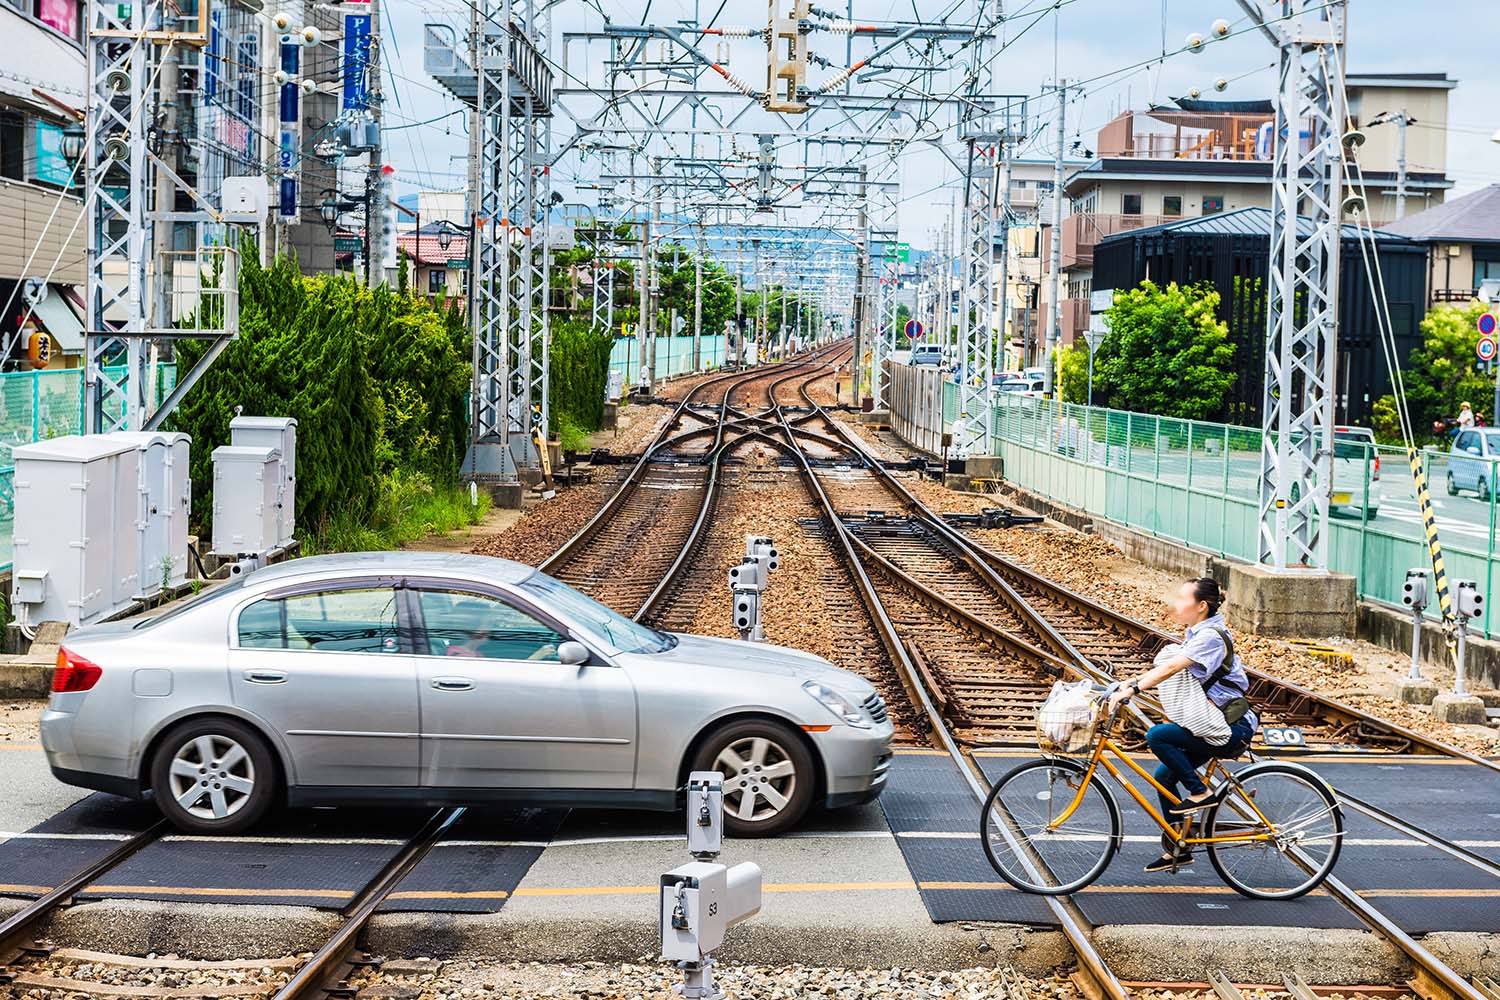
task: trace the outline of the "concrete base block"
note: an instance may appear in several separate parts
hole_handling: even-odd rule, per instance
[[[496,481],[494,482],[481,482],[480,487],[489,493],[495,506],[504,509],[521,509],[526,491],[526,485],[518,481],[506,482]]]
[[[1437,695],[1431,702],[1432,715],[1435,721],[1453,724],[1484,726],[1486,720],[1486,708],[1483,699],[1476,696],[1447,693]]]
[[[1356,579],[1349,575],[1311,571],[1292,571],[1276,572],[1258,565],[1229,564],[1222,567],[1227,581],[1228,602],[1225,610],[1230,624],[1236,628],[1261,635],[1299,637],[1351,636],[1355,633],[1357,598]]]
[[[858,419],[865,425],[880,428],[888,427],[890,422],[890,414],[888,410],[869,409],[858,414]]]
[[[1394,684],[1392,690],[1392,697],[1399,701],[1409,704],[1418,705],[1430,705],[1438,694],[1438,688],[1435,683],[1425,680],[1415,680],[1404,678]]]
[[[1004,478],[1004,460],[1002,456],[972,456],[965,460],[965,470],[968,476],[972,478],[992,479],[997,480]]]

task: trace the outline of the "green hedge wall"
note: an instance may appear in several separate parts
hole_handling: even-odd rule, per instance
[[[588,322],[580,319],[562,319],[551,322],[551,351],[549,363],[549,395],[551,431],[556,432],[565,417],[584,430],[596,430],[602,421],[610,354],[613,346],[613,335],[608,329],[592,330]]]
[[[240,332],[185,398],[171,420],[174,428],[192,435],[193,507],[205,521],[211,511],[212,449],[229,441],[228,425],[237,405],[247,414],[289,416],[298,419],[298,522],[315,531],[339,510],[362,516],[372,508],[381,474],[399,466],[424,471],[442,482],[454,479],[467,438],[465,400],[469,381],[468,348],[462,315],[386,288],[371,290],[348,276],[303,276],[289,257],[261,268],[252,251],[243,254],[240,275]],[[186,372],[208,347],[205,342],[187,341],[178,345],[178,370]]]

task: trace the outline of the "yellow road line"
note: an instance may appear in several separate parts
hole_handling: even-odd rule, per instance
[[[22,743],[0,742],[0,750],[43,750],[42,744],[37,743]]]

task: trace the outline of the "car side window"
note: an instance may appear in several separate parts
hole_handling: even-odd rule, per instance
[[[425,628],[425,649],[428,654],[435,656],[515,660],[558,661],[558,648],[564,637],[529,614],[492,597],[459,591],[422,590],[417,593]]]
[[[374,653],[399,651],[395,593],[391,587],[326,591],[259,600],[241,611],[238,623],[240,647]]]
[[[1467,450],[1474,447],[1478,444],[1477,435],[1473,431],[1460,433],[1455,445],[1461,450]]]

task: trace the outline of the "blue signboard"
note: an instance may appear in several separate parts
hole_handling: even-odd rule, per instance
[[[210,104],[217,93],[222,70],[223,43],[222,28],[222,11],[218,9],[210,10],[210,20],[209,39],[204,56],[205,69],[203,87],[205,104]]]
[[[72,177],[73,172],[61,150],[63,127],[37,119],[35,133],[35,146],[36,152],[33,178],[38,181],[67,187]]]
[[[280,179],[278,197],[278,215],[283,218],[293,218],[298,215],[297,196],[297,179],[293,176],[284,176]]]
[[[367,69],[369,64],[371,21],[370,14],[346,14],[344,18],[344,30],[342,42],[342,110],[362,110],[368,107]]]
[[[279,118],[280,123],[294,125],[298,122],[299,90],[295,80],[298,73],[300,56],[300,47],[293,42],[283,41],[280,45],[280,67],[291,79],[280,87]]]

